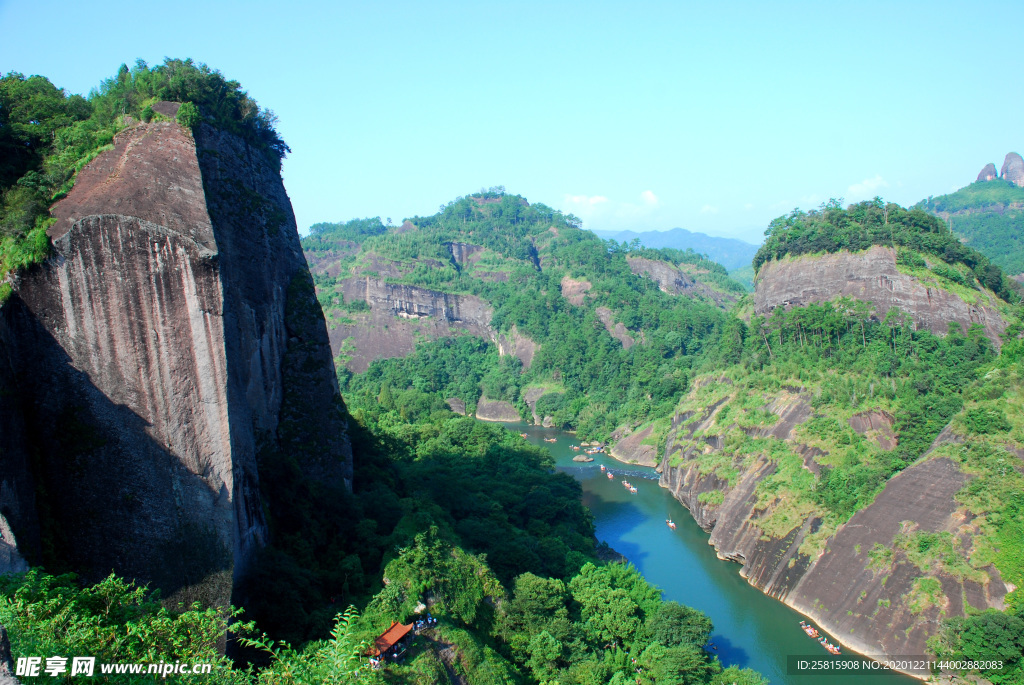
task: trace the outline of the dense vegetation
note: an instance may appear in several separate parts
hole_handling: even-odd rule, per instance
[[[163,64],[151,68],[140,59],[131,70],[123,64],[115,77],[103,81],[88,97],[67,94],[44,77],[11,72],[0,79],[0,276],[44,259],[50,247],[45,231],[50,222],[48,207],[69,192],[77,172],[103,150],[109,149],[117,132],[128,124],[127,117],[148,121],[156,117],[151,104],[165,100],[183,103],[177,118],[190,129],[201,121],[238,134],[277,166],[288,149],[275,130],[274,113],[260,108],[242,89],[239,82],[228,80],[219,72],[188,60],[167,59]]]
[[[921,201],[915,207],[944,218],[950,223],[951,231],[967,245],[979,251],[1009,274],[1024,274],[1024,189],[1004,180],[996,180],[975,182],[953,193]]]
[[[810,212],[796,210],[772,221],[765,233],[767,239],[756,254],[753,264],[757,272],[766,261],[780,259],[785,256],[844,250],[859,251],[877,245],[901,248],[939,258],[948,266],[962,265],[968,269],[971,283],[975,280],[1009,303],[1020,300],[1020,287],[1003,274],[1002,270],[981,253],[961,243],[945,223],[921,209],[905,209],[893,203],[886,204],[877,198],[843,208],[839,201],[833,200]]]
[[[0,620],[10,628],[14,654],[89,654],[97,657],[96,677],[66,678],[67,682],[153,683],[153,676],[101,675],[101,663],[211,663],[212,675],[172,675],[164,680],[171,683],[219,682],[240,685],[321,685],[327,683],[446,683],[459,676],[476,685],[548,682],[572,684],[641,682],[646,685],[706,684],[766,685],[767,681],[751,669],[725,668],[703,649],[714,627],[702,612],[661,600],[660,591],[649,585],[631,565],[587,563],[568,581],[522,573],[507,588],[490,571],[486,559],[452,546],[431,529],[419,535],[386,566],[387,584],[360,614],[352,607],[334,617],[330,634],[297,648],[257,632],[253,621],[230,623],[236,642],[265,655],[260,668],[237,666],[219,652],[218,643],[238,609],[164,608],[157,596],[113,576],[92,587],[81,587],[73,576],[50,577],[37,572],[0,579]],[[370,670],[365,653],[372,640],[396,620],[411,621],[422,615],[424,599],[439,623],[419,632],[403,662],[379,671]]]
[[[412,218],[403,230],[386,230],[378,218],[340,224],[319,224],[303,243],[312,255],[336,255],[340,273],[336,278],[316,272],[317,289],[329,321],[333,311],[346,320],[360,322],[340,293],[340,280],[357,274],[378,275],[372,266],[382,262],[400,274],[387,280],[450,292],[478,295],[495,309],[490,326],[505,333],[513,329],[540,345],[529,369],[521,369],[508,359],[481,373],[460,373],[456,384],[435,375],[441,361],[411,359],[408,363],[420,366],[386,382],[394,389],[414,380],[439,392],[442,387],[474,407],[482,388],[489,398],[514,402],[526,416],[523,392],[533,387],[561,397],[551,416],[557,425],[577,430],[582,437],[604,439],[620,426],[669,414],[698,362],[712,365],[728,353],[721,341],[733,335],[738,323],[709,301],[663,294],[652,279],[631,273],[627,256],[643,256],[686,269],[709,287],[736,297],[744,291],[720,266],[695,253],[672,250],[655,250],[603,241],[578,228],[578,219],[496,188],[450,202],[436,215]],[[596,311],[605,306],[632,337],[646,342],[628,348],[610,335]],[[562,293],[564,277],[589,285],[582,305],[571,304]],[[470,244],[480,250],[469,264],[457,262],[448,246],[454,243]],[[365,383],[382,376],[383,371],[371,370]],[[342,390],[358,390],[358,384]]]

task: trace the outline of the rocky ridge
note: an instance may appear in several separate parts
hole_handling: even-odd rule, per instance
[[[810,617],[845,645],[864,654],[925,654],[925,642],[941,617],[964,615],[965,606],[1001,608],[1008,589],[994,566],[985,567],[985,581],[953,575],[943,570],[921,571],[896,542],[900,534],[949,532],[969,546],[976,531],[953,497],[968,479],[950,459],[926,456],[890,480],[881,494],[836,531],[822,529],[822,519],[813,509],[801,510],[788,531],[778,535],[768,520],[788,506],[784,499],[763,496],[759,485],[775,473],[780,465],[764,453],[745,458],[726,458],[723,449],[739,426],[721,426],[715,418],[737,397],[730,393],[697,413],[685,412],[674,417],[660,465],[662,486],[668,488],[708,533],[719,557],[742,563],[741,575],[758,588]],[[743,429],[750,437],[781,440],[804,459],[804,469],[814,472],[822,451],[798,442],[795,429],[813,416],[808,401],[798,388],[783,389],[765,402],[765,409],[779,418],[769,428]],[[934,577],[941,586],[942,600],[936,603],[920,602],[920,577]],[[865,432],[884,429],[884,415],[859,418]],[[728,383],[728,379],[704,378],[697,386]],[[935,446],[956,438],[947,431]]]
[[[163,587],[166,594],[216,604],[228,601],[234,578],[243,573],[267,535],[260,494],[258,459],[262,449],[292,449],[309,475],[346,481],[351,478],[351,453],[325,329],[279,172],[259,153],[234,136],[201,124],[193,135],[173,122],[134,125],[118,134],[113,147],[82,169],[70,194],[54,207],[53,257],[13,280],[14,293],[0,312],[0,382],[17,393],[0,420],[0,439],[14,443],[0,453],[4,508],[28,558],[40,559],[39,540],[44,538],[61,556],[52,563],[70,566],[92,580],[111,572]],[[296,428],[306,423],[320,428],[299,440]],[[37,460],[30,469],[24,444],[31,444]],[[50,493],[45,502],[35,502],[31,491]]]
[[[978,291],[974,302],[969,302],[949,291],[915,277],[900,272],[896,264],[896,252],[892,248],[877,245],[857,254],[843,251],[821,255],[808,255],[771,261],[764,264],[757,276],[754,298],[754,314],[767,316],[777,307],[790,307],[825,301],[845,296],[872,303],[875,315],[880,320],[894,307],[908,314],[915,325],[941,335],[946,333],[951,322],[959,323],[965,331],[972,323],[981,325],[986,335],[997,349],[1001,346],[1005,324],[997,309],[994,299],[984,292]]]

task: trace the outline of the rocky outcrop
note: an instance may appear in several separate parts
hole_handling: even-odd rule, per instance
[[[755,281],[754,312],[759,315],[767,315],[777,307],[799,306],[847,296],[873,303],[874,316],[881,318],[894,307],[908,314],[917,327],[928,329],[937,334],[947,334],[949,322],[958,322],[965,329],[973,324],[982,325],[985,334],[998,350],[1005,325],[990,297],[979,291],[976,303],[966,302],[954,293],[922,282],[915,277],[900,273],[896,266],[896,252],[890,247],[874,246],[857,254],[843,251],[821,255],[810,255],[767,262],[761,268]]]
[[[476,414],[476,418],[486,421],[499,422],[516,422],[521,420],[519,413],[511,403],[501,400],[491,400],[482,395],[477,404]]]
[[[634,338],[630,336],[627,328],[620,322],[615,322],[612,311],[606,307],[596,307],[595,312],[609,334],[621,343],[623,348],[627,350],[635,344]]]
[[[9,524],[2,514],[0,514],[0,575],[15,573],[21,573],[28,570],[28,566],[24,559],[18,551],[17,542],[12,530]]]
[[[523,370],[528,370],[539,347],[533,340],[519,332],[514,324],[508,333],[492,333],[491,338],[498,348],[499,354],[505,356],[514,356],[519,359],[523,366]]]
[[[523,400],[527,405],[531,412],[534,424],[539,425],[542,423],[542,418],[536,412],[536,403],[546,392],[545,388],[541,387],[532,387],[523,390]]]
[[[234,136],[201,124],[194,136],[173,122],[135,125],[119,134],[113,147],[82,169],[70,194],[54,207],[53,257],[14,280],[14,294],[3,309],[0,359],[9,358],[27,442],[36,454],[36,491],[48,493],[45,503],[18,494],[21,509],[33,508],[37,526],[57,555],[47,565],[72,567],[91,580],[111,572],[158,586],[171,596],[222,604],[230,595],[233,577],[242,573],[267,534],[260,497],[258,456],[264,448],[288,450],[311,476],[342,481],[351,479],[351,453],[324,323],[299,243],[292,210],[275,164]]]
[[[480,255],[484,250],[483,246],[460,242],[447,242],[443,244],[448,248],[454,262],[462,266],[474,263],[480,259]]]
[[[584,279],[576,280],[567,275],[561,279],[561,292],[568,302],[576,306],[582,306],[587,292],[591,289],[592,284]]]
[[[628,256],[627,262],[632,272],[637,275],[646,275],[657,283],[661,291],[669,294],[693,297],[698,296],[710,299],[720,306],[736,301],[736,296],[720,293],[705,284],[695,280],[675,266],[663,261],[640,257]]]
[[[362,373],[374,360],[406,356],[413,351],[418,340],[449,337],[465,332],[490,340],[495,334],[490,327],[492,311],[486,302],[475,296],[453,294],[405,285],[395,285],[375,277],[354,277],[339,282],[346,303],[362,299],[370,305],[370,313],[350,315],[347,322],[332,322],[329,334],[333,353],[347,355],[346,367],[355,373]]]
[[[855,432],[866,437],[874,442],[881,448],[885,450],[890,450],[896,448],[898,441],[894,432],[894,418],[890,413],[883,411],[867,411],[855,414],[848,419],[848,424]]]
[[[5,626],[0,625],[0,685],[18,685],[19,681],[14,677],[15,671],[15,665],[12,657],[10,643]]]
[[[661,485],[669,489],[707,532],[719,556],[743,564],[740,574],[756,587],[811,617],[829,633],[847,646],[865,654],[925,654],[925,639],[935,631],[939,618],[963,615],[968,603],[975,608],[1001,607],[1007,587],[994,567],[989,566],[973,577],[951,575],[940,566],[924,571],[912,562],[898,537],[922,533],[950,533],[969,551],[974,528],[954,497],[969,479],[949,459],[925,457],[890,480],[875,500],[824,540],[824,547],[815,542],[824,521],[813,507],[805,508],[765,496],[758,484],[775,474],[779,465],[763,453],[702,459],[722,453],[728,431],[740,430],[734,425],[723,429],[715,420],[731,400],[728,396],[700,410],[675,416],[661,463]],[[787,443],[813,473],[821,450],[796,443],[795,429],[813,415],[807,398],[798,388],[783,389],[764,407],[778,418],[770,425],[744,430],[750,437],[772,436]],[[849,424],[868,433],[885,431],[890,424],[886,412],[877,411],[857,413]],[[789,531],[769,534],[765,523],[780,506],[796,507]],[[931,601],[922,594],[919,578],[932,577],[941,588],[941,597]]]
[[[648,426],[643,429],[632,433],[620,440],[610,447],[609,453],[613,458],[626,463],[633,463],[645,466],[658,466],[657,446],[649,444],[642,444],[653,434],[653,426]]]
[[[464,401],[460,399],[456,398],[446,398],[446,403],[453,412],[466,416],[466,405]]]
[[[1019,154],[1015,152],[1011,152],[1006,155],[1000,171],[1000,177],[1020,187],[1024,187],[1024,158]]]
[[[989,162],[981,171],[978,175],[976,181],[979,182],[986,182],[998,178],[998,173],[994,164]]]

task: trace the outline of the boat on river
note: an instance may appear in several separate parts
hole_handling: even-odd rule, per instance
[[[606,471],[606,466],[602,464],[601,466],[600,464],[600,469],[602,472]]]
[[[834,655],[838,655],[842,653],[839,647],[829,642],[826,637],[820,634],[819,631],[809,624],[802,620],[799,623],[803,631],[810,637],[815,640],[827,651]]]
[[[607,475],[608,479],[613,479],[614,477],[614,475],[610,472],[608,472]]]
[[[669,528],[673,530],[677,529],[676,528],[676,524],[670,519],[667,519],[666,522]]]

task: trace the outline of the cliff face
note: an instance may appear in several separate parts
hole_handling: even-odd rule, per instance
[[[937,564],[922,569],[908,546],[899,544],[901,536],[949,532],[968,555],[977,532],[970,515],[953,497],[969,479],[950,459],[929,455],[892,478],[875,500],[838,528],[824,529],[822,515],[811,505],[795,504],[767,482],[781,467],[778,459],[763,451],[738,455],[726,448],[741,432],[750,438],[773,438],[786,444],[808,472],[819,474],[823,450],[800,443],[796,429],[814,416],[808,398],[800,389],[783,387],[763,407],[778,418],[771,425],[754,428],[722,425],[715,419],[740,397],[732,392],[696,411],[675,416],[660,465],[662,486],[668,488],[708,533],[719,557],[742,563],[741,575],[754,586],[816,620],[832,637],[864,654],[926,654],[925,641],[935,630],[940,618],[964,615],[966,606],[1002,608],[1008,588],[993,565],[964,575]],[[890,441],[886,413],[865,411],[852,417],[850,425],[871,439]],[[922,578],[935,583],[939,589],[925,592]],[[788,518],[790,525],[779,528],[780,513]],[[948,431],[935,444],[954,439]],[[725,378],[709,382],[728,385]]]
[[[717,292],[703,283],[698,282],[679,269],[666,262],[640,257],[627,257],[627,262],[632,272],[638,275],[643,274],[655,281],[663,292],[691,297],[699,296],[707,298],[715,302],[718,306],[737,301],[735,296]]]
[[[435,339],[455,335],[462,331],[487,339],[495,340],[497,335],[489,325],[492,311],[486,302],[475,296],[451,294],[412,286],[392,284],[374,277],[354,277],[341,281],[341,290],[346,302],[365,300],[371,309],[366,313],[347,315],[351,323],[332,321],[330,340],[334,353],[348,356],[347,368],[356,373],[364,372],[373,360],[405,356],[411,353],[420,337]]]
[[[910,315],[917,326],[944,335],[950,322],[955,322],[966,328],[976,323],[983,327],[986,335],[998,350],[1005,325],[989,295],[978,292],[976,302],[967,302],[949,291],[921,282],[918,278],[901,273],[896,267],[896,252],[889,247],[875,246],[861,253],[840,252],[767,262],[758,273],[754,298],[754,312],[765,316],[778,306],[797,306],[848,296],[872,303],[877,317],[881,318],[893,307]]]
[[[29,472],[46,500],[35,507],[16,482],[22,510],[33,512],[11,523],[30,532],[35,524],[56,551],[56,560],[93,577],[114,571],[212,602],[222,601],[267,533],[259,493],[258,456],[262,449],[284,449],[295,443],[295,422],[307,422],[317,453],[298,453],[306,470],[329,478],[350,479],[351,457],[327,338],[280,175],[264,156],[235,137],[202,125],[193,137],[175,123],[140,124],[119,133],[114,146],[82,170],[71,193],[54,208],[53,257],[15,281],[15,293],[2,312],[9,339],[0,341],[12,369],[26,439],[36,456],[9,473]]]

